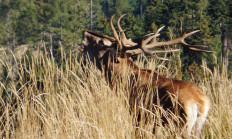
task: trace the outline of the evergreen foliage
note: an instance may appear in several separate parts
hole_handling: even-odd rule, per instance
[[[29,44],[35,47],[40,47],[43,41],[55,57],[60,55],[61,43],[65,51],[74,50],[77,44],[81,42],[83,30],[91,28],[102,33],[109,35],[111,35],[111,31],[109,27],[109,17],[114,14],[119,15],[126,13],[127,15],[122,21],[122,26],[126,31],[127,36],[135,40],[148,33],[156,31],[160,27],[164,25],[167,26],[160,36],[160,40],[166,40],[170,39],[168,27],[174,34],[173,38],[180,36],[184,30],[192,31],[200,28],[201,32],[187,40],[190,43],[196,43],[208,45],[210,49],[216,51],[216,56],[220,58],[221,52],[221,43],[220,39],[221,33],[220,26],[228,27],[230,38],[232,38],[232,4],[231,0],[147,0],[66,0],[0,0],[0,44],[3,46],[7,46],[12,50],[16,47],[23,44]],[[181,57],[182,59],[183,72],[195,61],[199,65],[202,58],[206,59],[212,69],[215,64],[212,59],[212,55],[200,54],[184,49]],[[232,72],[232,68],[229,63],[229,67]],[[220,64],[220,60],[216,61]],[[230,64],[232,59],[229,59]]]

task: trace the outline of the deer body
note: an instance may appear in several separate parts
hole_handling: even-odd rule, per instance
[[[199,31],[194,31],[187,34],[185,32],[180,38],[166,42],[157,42],[156,38],[159,32],[162,28],[158,30],[156,34],[151,36],[146,39],[142,39],[140,44],[132,42],[132,39],[127,39],[123,31],[120,26],[120,21],[123,16],[120,17],[117,23],[120,34],[120,38],[117,34],[113,26],[112,21],[113,17],[112,15],[110,24],[113,32],[114,37],[109,37],[109,36],[92,31],[87,30],[83,31],[83,43],[79,45],[79,49],[84,52],[89,56],[90,60],[95,62],[100,70],[104,70],[108,73],[107,77],[110,79],[112,73],[120,78],[130,75],[135,80],[136,84],[134,87],[138,88],[142,88],[150,85],[154,89],[158,89],[158,95],[154,94],[154,96],[159,96],[160,102],[164,109],[168,110],[173,109],[172,101],[167,101],[166,97],[170,100],[169,93],[177,98],[178,103],[179,103],[184,114],[179,114],[186,122],[187,132],[190,136],[194,125],[195,127],[195,132],[197,136],[200,136],[203,125],[205,122],[210,106],[210,101],[206,94],[195,84],[191,82],[186,81],[167,78],[161,75],[157,72],[153,72],[152,70],[139,68],[133,61],[131,61],[127,54],[131,55],[138,54],[142,52],[152,57],[158,59],[165,60],[167,59],[160,58],[153,54],[158,51],[153,52],[148,50],[148,48],[153,48],[153,47],[169,45],[173,44],[180,43],[192,50],[196,51],[205,52],[212,52],[205,50],[199,49],[199,47],[205,47],[200,45],[189,45],[183,39]],[[156,103],[157,98],[154,98],[152,103]],[[173,52],[173,50],[162,51],[165,52]],[[146,94],[146,88],[142,93]],[[138,94],[133,94],[131,95],[138,96]]]
[[[157,72],[152,72],[152,71],[148,69],[144,69],[140,68],[136,65],[128,58],[118,58],[119,62],[115,63],[111,63],[109,64],[110,70],[114,72],[114,74],[119,75],[117,76],[123,77],[128,75],[136,77],[136,87],[140,88],[151,83],[151,85],[154,89],[158,87],[158,94],[160,101],[160,102],[164,109],[172,109],[173,105],[171,101],[167,101],[168,93],[170,93],[177,97],[178,101],[182,107],[184,111],[184,115],[180,114],[184,120],[186,118],[187,131],[190,136],[192,130],[194,126],[196,127],[195,132],[197,136],[200,136],[201,130],[204,123],[206,119],[210,106],[210,101],[206,94],[204,93],[202,89],[192,82],[167,78],[161,75]],[[152,103],[156,103],[158,102],[154,102]]]

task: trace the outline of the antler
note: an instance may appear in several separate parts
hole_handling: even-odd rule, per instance
[[[189,33],[184,32],[179,38],[165,42],[158,42],[156,38],[160,35],[159,33],[164,27],[164,26],[158,29],[156,33],[149,34],[145,36],[145,39],[142,39],[140,44],[134,42],[130,39],[127,39],[125,34],[123,30],[120,25],[121,18],[122,19],[125,15],[125,14],[121,16],[120,17],[117,22],[117,26],[120,32],[120,40],[117,33],[116,32],[112,22],[114,15],[111,18],[110,24],[115,38],[120,46],[120,50],[125,52],[126,53],[133,55],[139,54],[143,52],[148,55],[149,55],[154,58],[163,60],[167,60],[168,59],[160,58],[156,55],[153,54],[158,53],[162,53],[179,51],[179,49],[171,50],[165,50],[161,51],[157,50],[153,51],[149,50],[151,48],[163,46],[166,46],[176,44],[181,44],[191,50],[199,52],[203,52],[212,53],[213,51],[204,50],[199,48],[205,48],[208,46],[202,45],[190,45],[185,42],[185,38],[186,38],[198,32],[199,32],[199,30],[193,31]]]
[[[110,22],[110,26],[113,33],[113,35],[116,40],[118,46],[121,51],[123,49],[122,44],[116,31],[113,25],[113,19],[115,15],[114,15],[112,16],[111,17]],[[118,48],[117,47],[117,49],[118,49]]]
[[[164,27],[159,28],[155,35],[153,35],[144,40],[140,41],[142,42],[141,44],[140,51],[139,49],[135,50],[129,50],[125,52],[130,53],[133,55],[138,54],[144,52],[149,55],[152,56],[153,53],[157,53],[159,51],[151,51],[148,49],[161,46],[166,46],[176,44],[182,44],[182,46],[186,47],[191,50],[199,52],[203,52],[212,53],[215,51],[203,50],[205,49],[198,49],[201,48],[207,48],[207,46],[203,45],[190,45],[185,42],[185,38],[186,38],[198,32],[199,32],[199,30],[193,31],[189,33],[184,32],[181,37],[180,37],[176,39],[165,42],[157,42],[156,37],[160,35],[159,33]],[[172,50],[172,52],[174,51],[178,51],[176,50]],[[165,51],[163,52],[167,52],[169,51]]]
[[[124,47],[129,47],[138,45],[138,44],[134,42],[130,39],[127,39],[125,34],[123,30],[120,25],[120,23],[121,19],[127,14],[123,14],[125,15],[120,16],[117,22],[117,26],[119,30],[120,34],[121,42]]]

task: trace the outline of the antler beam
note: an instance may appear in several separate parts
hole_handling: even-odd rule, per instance
[[[174,52],[179,51],[179,49],[171,50],[165,50],[161,51],[157,50],[152,50],[154,51],[149,50],[149,49],[162,46],[167,46],[175,44],[182,44],[182,46],[186,47],[191,50],[199,52],[203,52],[212,53],[215,51],[211,51],[202,49],[203,48],[207,48],[207,46],[203,45],[191,45],[185,42],[185,38],[186,38],[200,31],[200,30],[193,31],[188,33],[184,32],[181,36],[182,37],[176,38],[176,39],[164,42],[158,42],[156,38],[160,35],[160,32],[164,27],[159,28],[155,34],[154,33],[146,35],[146,37],[142,39],[141,40],[140,44],[134,42],[130,39],[127,39],[127,38],[123,30],[120,25],[121,18],[122,19],[125,15],[125,14],[121,16],[120,16],[117,22],[117,26],[119,31],[119,36],[117,33],[113,25],[113,21],[114,15],[111,17],[110,24],[113,34],[113,35],[117,41],[117,42],[121,52],[122,51],[128,54],[133,55],[139,54],[143,52],[148,55],[154,58],[163,60],[167,60],[168,59],[160,58],[156,55],[153,54],[157,53],[161,53]]]

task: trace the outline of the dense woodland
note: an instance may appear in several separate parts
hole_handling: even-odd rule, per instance
[[[160,27],[164,25],[167,27],[162,32],[159,40],[168,40],[180,36],[185,30],[190,31],[200,29],[201,32],[187,40],[190,43],[208,45],[209,49],[215,51],[216,55],[192,52],[184,48],[181,53],[182,65],[182,71],[185,73],[193,63],[201,64],[202,58],[206,59],[212,70],[216,64],[221,68],[228,69],[228,75],[231,75],[232,69],[232,59],[229,53],[232,49],[229,42],[232,37],[232,0],[0,0],[0,44],[1,46],[13,51],[19,46],[27,43],[35,49],[41,47],[44,42],[49,50],[50,50],[55,58],[59,60],[61,44],[66,51],[75,50],[77,44],[81,42],[83,29],[92,29],[111,36],[111,31],[109,27],[109,18],[114,14],[118,15],[127,14],[121,23],[123,28],[126,29],[126,34],[134,40],[137,40],[147,33],[154,32]],[[218,58],[215,61],[215,56]],[[223,62],[223,60],[228,62]]]
[[[215,138],[232,138],[232,112],[231,108],[232,100],[231,91],[232,87],[232,0],[0,0],[0,138],[74,138],[154,138],[154,124],[162,121],[161,117],[163,113],[162,107],[150,105],[151,100],[156,96],[156,91],[152,86],[148,86],[146,95],[141,94],[141,99],[136,100],[136,107],[146,118],[142,118],[138,126],[137,111],[131,111],[128,103],[131,98],[129,97],[133,90],[130,85],[133,78],[126,80],[119,80],[110,87],[103,73],[99,71],[93,63],[81,59],[82,54],[77,49],[77,45],[82,42],[82,30],[91,29],[112,36],[108,21],[112,15],[116,14],[115,21],[122,13],[127,15],[121,20],[121,25],[127,36],[138,42],[140,38],[149,33],[156,32],[159,27],[166,25],[159,37],[159,41],[165,41],[179,37],[185,31],[202,30],[185,40],[190,44],[200,44],[207,45],[209,50],[215,51],[215,53],[200,53],[191,51],[179,45],[170,46],[174,49],[181,48],[181,52],[169,53],[165,55],[170,61],[155,60],[143,55],[132,57],[137,65],[142,68],[155,70],[167,77],[193,81],[205,91],[211,102],[211,106],[202,134],[202,138],[210,139]],[[167,116],[168,125],[159,126],[157,130],[161,132],[162,138],[183,138],[184,131],[177,125],[179,117],[167,112],[171,116]],[[149,105],[158,110],[154,113],[145,108]],[[177,99],[174,97],[174,104]]]

